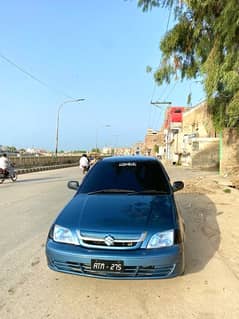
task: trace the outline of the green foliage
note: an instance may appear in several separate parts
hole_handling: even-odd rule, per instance
[[[200,1],[192,0],[157,0],[138,0],[138,5],[144,11],[150,10],[154,7],[168,7],[170,10],[174,9],[176,21],[172,29],[167,32],[160,43],[160,48],[162,52],[162,59],[159,67],[154,74],[156,82],[160,85],[164,82],[170,83],[174,78],[191,79],[200,76],[204,79],[204,87],[207,98],[209,111],[211,112],[216,128],[229,127],[233,127],[238,126],[239,122],[239,14],[239,0],[204,0]]]
[[[174,1],[175,0],[138,0],[138,6],[143,8],[142,9],[143,11],[147,11],[150,10],[154,7],[163,7],[172,6]]]
[[[6,150],[9,152],[16,152],[17,150],[18,149],[14,146],[6,146]]]
[[[151,66],[147,66],[146,68],[146,72],[149,73],[153,72],[152,71],[152,67]]]
[[[92,148],[91,152],[94,153],[100,153],[101,152],[99,148]]]
[[[238,127],[239,125],[239,91],[237,91],[237,92],[230,101],[227,108],[228,118],[228,123],[227,123],[229,127]]]
[[[159,146],[155,144],[154,147],[154,152],[157,153],[158,153],[159,149]]]
[[[224,191],[222,192],[227,193],[231,193],[231,190],[227,188],[222,190]]]

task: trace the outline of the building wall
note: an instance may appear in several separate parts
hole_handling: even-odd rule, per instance
[[[239,172],[239,133],[238,129],[224,129],[223,131],[221,143],[220,142],[219,133],[216,133],[210,116],[207,111],[207,107],[206,103],[202,103],[184,114],[183,119],[183,128],[178,139],[184,139],[184,143],[182,143],[182,152],[186,155],[182,157],[182,163],[193,167],[210,168],[219,168],[219,164],[221,174],[232,174],[236,171]],[[186,143],[185,140],[185,135],[188,134]],[[219,158],[221,153],[221,159]]]
[[[191,153],[192,155],[191,157],[192,161],[191,166],[194,167],[208,169],[217,169],[218,171],[219,165],[219,139],[217,138],[196,138],[192,140],[192,149]]]
[[[184,134],[196,134],[201,137],[216,137],[216,133],[210,116],[207,110],[207,105],[204,101],[191,109],[187,111],[183,114],[183,129],[182,129]]]
[[[165,159],[172,163],[175,162],[175,158],[180,160],[181,164],[197,168],[212,169],[219,168],[220,163],[220,172],[223,174],[232,174],[239,171],[239,130],[235,129],[225,129],[223,132],[223,137],[220,144],[219,134],[215,131],[211,117],[207,110],[207,104],[203,102],[188,110],[186,108],[183,117],[182,128],[178,130],[178,135],[175,130],[170,129],[170,125],[165,131],[164,142],[162,140],[158,141],[156,136],[154,135],[148,134],[144,141],[148,148],[152,148],[157,142],[165,146],[166,141],[166,148]],[[166,111],[165,116],[164,128],[166,127],[169,111],[169,107]],[[221,161],[219,155],[219,154],[221,154]]]
[[[135,152],[134,147],[130,148],[121,147],[121,149],[119,146],[118,148],[114,148],[113,151],[114,155],[119,156],[125,156],[133,154],[135,154]]]
[[[237,129],[224,129],[222,142],[223,142],[222,146],[222,150],[221,155],[222,153],[221,168],[221,173],[224,174],[231,174],[235,171],[237,171],[238,173],[239,167],[239,133]]]
[[[145,149],[145,154],[148,155],[156,155],[155,149],[155,145],[160,146],[164,144],[164,136],[162,132],[157,131],[150,129],[148,129],[145,138],[145,143],[144,141]]]
[[[182,115],[185,109],[185,107],[175,106],[171,106],[167,108],[165,114],[164,128],[166,129],[170,129],[172,125],[172,127],[178,127],[180,123],[180,129],[181,127],[182,119]],[[174,124],[176,125],[173,125]]]
[[[219,164],[219,140],[213,127],[213,123],[211,118],[207,110],[207,104],[203,102],[194,107],[183,114],[183,122],[182,129],[179,133],[178,140],[178,150],[182,155],[181,159],[182,165],[186,165],[197,168],[202,168],[209,169],[218,168]]]
[[[145,146],[144,142],[139,142],[135,143],[131,148],[131,152],[130,153],[134,155],[141,155],[145,154]]]

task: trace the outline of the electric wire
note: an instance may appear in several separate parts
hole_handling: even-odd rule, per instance
[[[178,80],[176,81],[175,82],[172,88],[171,89],[168,93],[166,97],[166,99],[168,99],[174,90],[177,84],[178,84]]]
[[[37,82],[48,89],[55,92],[55,93],[63,95],[68,98],[74,99],[73,98],[73,97],[59,89],[52,87],[45,82],[40,79],[31,73],[27,71],[21,66],[20,66],[16,63],[11,60],[0,52],[0,58],[26,75],[33,80]]]
[[[172,10],[172,6],[171,6],[168,17],[166,29],[166,34],[168,31],[168,29],[170,21]]]
[[[161,118],[164,114],[165,115],[166,110],[168,106],[169,105],[165,105],[163,106],[162,106],[160,114],[160,118],[159,116],[158,121],[156,124],[159,126],[163,119]],[[165,94],[165,100],[168,100],[170,96],[176,87],[177,83],[178,85],[178,80],[177,80],[168,92],[166,96]]]
[[[157,123],[159,126],[159,123],[161,120],[162,115],[163,111],[163,107],[161,111],[156,113],[155,107],[154,109],[154,114],[156,114],[154,117],[153,115],[152,128],[157,127]],[[169,32],[168,31],[170,21],[172,12],[172,5],[169,11],[166,27],[166,29],[165,33]],[[164,94],[165,95],[167,90],[169,86],[169,84],[168,82],[166,88],[162,88],[162,89],[159,95],[160,95],[160,99],[164,100],[163,99]],[[155,94],[156,88],[156,81],[154,81],[153,91],[152,92],[151,99],[150,103],[151,103]],[[151,117],[152,113],[150,110],[149,117],[149,123],[151,123]]]
[[[172,5],[169,11],[167,22],[166,29],[165,33],[169,32],[168,31],[170,21],[172,10]],[[164,91],[165,93],[169,85],[169,83],[167,83],[167,85],[165,89],[163,87],[162,90],[162,94]]]
[[[151,125],[151,120],[152,112],[152,108],[150,108],[148,115],[148,127],[152,126]],[[152,91],[151,98],[150,102],[151,102],[155,93],[156,87],[156,83],[154,80],[153,90]]]
[[[154,126],[157,131],[162,124],[163,120],[162,116],[163,117],[165,112],[165,108],[162,104],[161,106],[158,106],[157,109],[157,111],[155,107],[154,106],[155,114],[154,119],[154,123],[153,128]],[[165,100],[165,96],[167,93],[169,87],[170,89],[170,84],[168,83],[167,82],[166,86],[162,87],[161,93],[159,97],[159,98],[161,101]]]

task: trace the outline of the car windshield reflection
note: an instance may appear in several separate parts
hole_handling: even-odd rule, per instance
[[[169,194],[171,190],[165,173],[159,162],[148,160],[149,161],[135,162],[103,162],[97,163],[93,169],[87,175],[80,187],[78,192],[91,194],[94,193],[102,193],[106,192],[110,193],[137,193],[141,192],[146,194],[149,193],[162,193]]]

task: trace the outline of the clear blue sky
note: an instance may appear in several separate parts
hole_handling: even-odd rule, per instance
[[[68,99],[67,95],[77,98],[87,98],[80,104],[65,104],[60,113],[59,140],[59,150],[85,149],[89,150],[95,147],[97,137],[98,146],[129,146],[144,139],[147,128],[159,129],[162,124],[163,112],[150,104],[150,99],[169,100],[175,105],[185,106],[191,85],[193,106],[203,98],[204,94],[199,83],[173,83],[168,86],[154,88],[152,74],[146,74],[146,65],[156,67],[160,60],[159,42],[166,29],[169,10],[157,9],[145,14],[138,8],[136,0],[96,0],[92,1],[78,0],[44,0],[38,1],[14,0],[1,3],[0,53],[48,85],[48,88],[35,81],[0,57],[0,110],[1,114],[0,137],[0,144],[26,148],[33,147],[54,150],[55,146],[57,109],[62,102]]]

